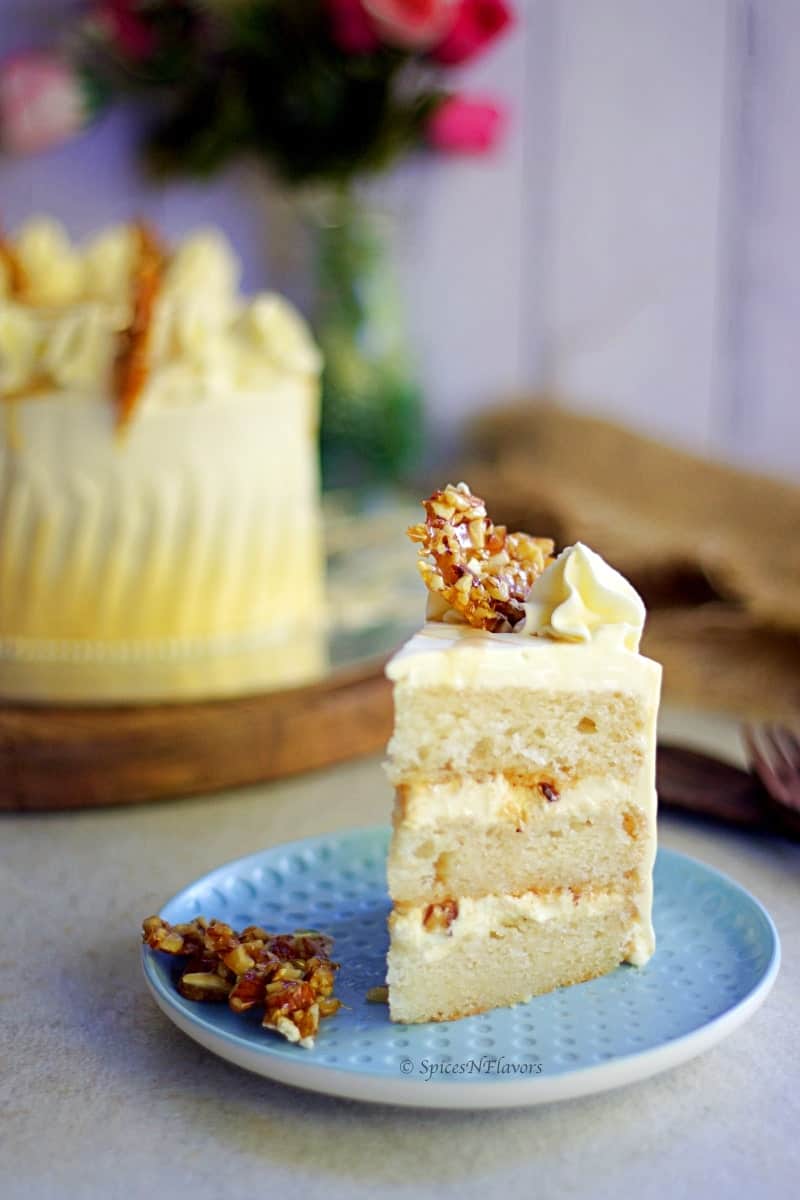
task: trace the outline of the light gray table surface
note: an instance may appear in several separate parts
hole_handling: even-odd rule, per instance
[[[768,907],[782,936],[783,966],[771,996],[750,1021],[713,1050],[674,1070],[613,1092],[539,1108],[463,1113],[370,1106],[297,1091],[247,1074],[207,1053],[175,1029],[150,1000],[140,973],[137,931],[140,920],[188,882],[216,865],[278,841],[387,820],[392,797],[377,760],[370,760],[278,784],[210,797],[74,814],[2,817],[0,827],[0,1193],[6,1200],[191,1197],[325,1198],[460,1196],[619,1197],[788,1197],[797,1195],[800,1169],[800,847],[778,837],[745,834],[687,817],[661,815],[660,842],[700,858],[736,878]],[[735,758],[738,751],[732,723],[699,714],[666,712],[665,732]]]

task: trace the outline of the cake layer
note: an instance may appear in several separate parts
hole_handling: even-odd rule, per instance
[[[643,773],[637,788],[613,778],[589,777],[574,785],[556,780],[552,774],[532,775],[525,781],[505,776],[436,778],[400,785],[396,793],[393,836],[388,861],[389,892],[393,899],[421,904],[454,896],[477,897],[489,894],[585,885],[606,886],[631,875],[644,877],[650,867],[650,838],[655,819],[655,797],[648,777]]]
[[[494,896],[394,912],[390,918],[391,941],[387,976],[391,1020],[409,1023],[450,1020],[500,1006],[522,1002],[553,989],[593,978],[613,970],[620,962],[637,958],[634,947],[639,932],[637,915],[626,891],[617,888],[581,893],[565,890],[547,895]]]
[[[558,777],[576,783],[586,776],[609,776],[631,783],[652,766],[651,755],[660,685],[660,666],[641,656],[599,644],[552,643],[548,639],[510,634],[491,634],[461,626],[430,623],[391,660],[386,672],[394,682],[395,726],[389,749],[389,777],[396,785],[440,772],[451,774],[555,772]]]
[[[593,692],[580,688],[576,679],[576,690],[551,693],[536,686],[484,687],[451,691],[443,687],[395,685],[395,728],[389,748],[389,778],[396,784],[429,776],[437,772],[462,774],[554,772],[558,776],[576,782],[587,776],[611,775],[620,780],[633,781],[641,772],[647,752],[650,708],[639,695],[618,691]]]

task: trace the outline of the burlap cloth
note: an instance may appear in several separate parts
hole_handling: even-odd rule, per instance
[[[546,402],[528,403],[492,412],[473,425],[461,474],[487,501],[492,518],[516,528],[554,537],[560,547],[581,539],[633,580],[650,610],[642,650],[664,664],[664,693],[671,700],[753,716],[796,719],[800,714],[800,490],[792,485],[692,456],[602,420],[580,416]]]

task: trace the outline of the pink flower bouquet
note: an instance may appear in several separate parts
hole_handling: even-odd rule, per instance
[[[121,92],[148,93],[148,111],[155,116],[148,143],[152,165],[205,174],[240,152],[259,155],[287,182],[343,180],[380,168],[415,145],[453,153],[483,154],[494,146],[505,124],[499,103],[452,93],[446,86],[446,72],[481,55],[514,22],[509,0],[219,0],[90,0],[78,36],[67,41],[79,50],[73,63],[46,53],[26,54],[0,64],[0,137],[5,150],[21,154],[49,147],[73,135],[85,125],[95,107],[86,79]]]
[[[0,147],[7,152],[21,155],[41,152],[71,138],[87,124],[97,104],[97,89],[65,59],[46,52],[31,52],[12,56],[0,66]]]
[[[317,282],[314,328],[326,360],[323,382],[321,445],[324,480],[333,485],[399,477],[413,462],[421,444],[422,404],[380,225],[372,222],[351,185],[360,176],[383,169],[416,147],[446,154],[484,155],[496,145],[505,125],[505,111],[495,99],[468,95],[448,86],[448,73],[488,50],[514,21],[509,0],[94,0],[86,6],[81,37],[67,39],[79,52],[72,64],[48,55],[29,55],[0,65],[0,137],[6,151],[27,152],[56,144],[81,128],[90,112],[83,80],[90,76],[122,94],[145,96],[150,124],[144,145],[151,170],[207,175],[241,154],[258,160],[313,204],[297,205],[312,228]]]

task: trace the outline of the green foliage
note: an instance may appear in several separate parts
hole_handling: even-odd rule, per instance
[[[327,486],[347,486],[401,478],[418,457],[422,432],[422,399],[407,344],[400,297],[388,253],[386,219],[363,209],[346,188],[330,192],[327,203],[320,209],[316,240],[317,302],[316,327],[325,362],[321,432],[323,479]]]
[[[185,1],[181,4],[156,4],[158,51],[144,70],[126,71],[125,84],[150,93],[154,119],[145,150],[150,163],[157,171],[208,174],[242,153],[256,155],[287,183],[298,184],[322,180],[345,181],[360,173],[378,171],[419,142],[430,114],[443,97],[429,82],[414,55],[382,45],[368,54],[346,54],[332,42],[327,14],[321,0],[253,0],[209,7]]]

